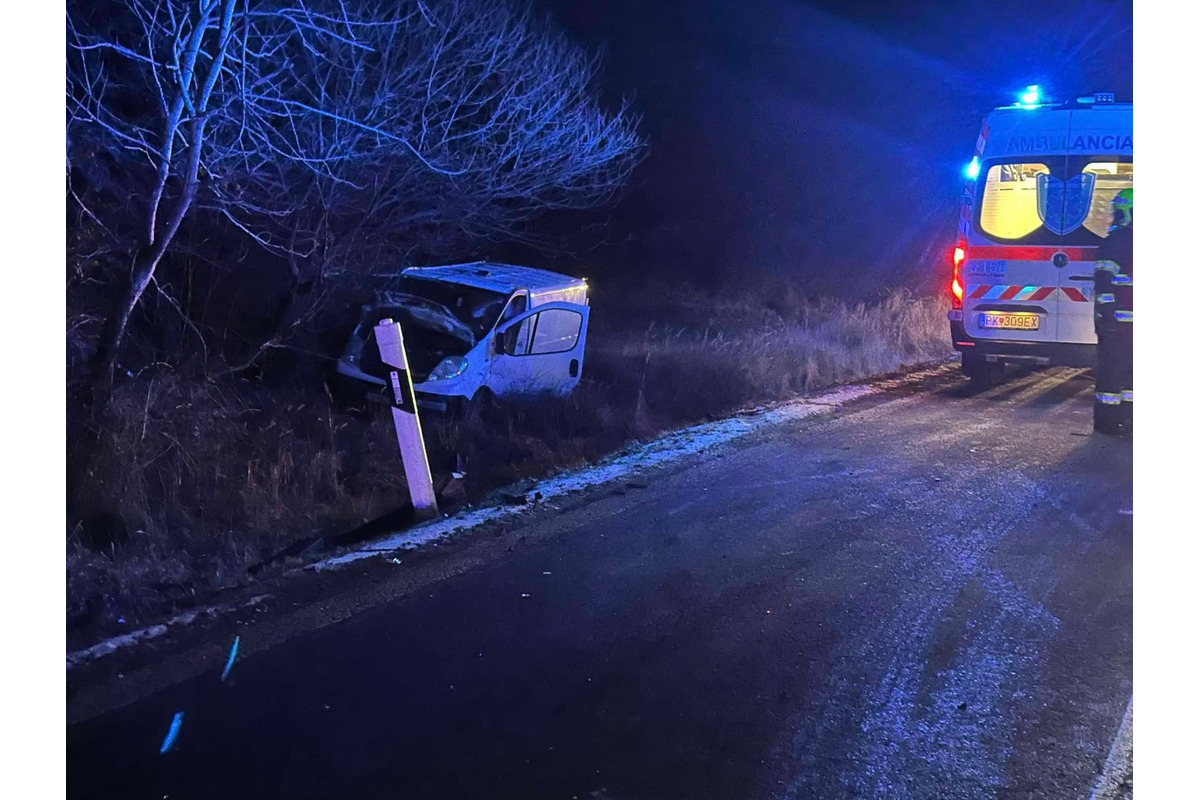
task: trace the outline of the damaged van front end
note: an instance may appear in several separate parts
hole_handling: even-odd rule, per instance
[[[382,363],[374,337],[374,327],[387,318],[401,324],[410,373],[420,406],[445,411],[462,401],[472,401],[484,390],[497,396],[566,395],[579,383],[588,317],[586,281],[532,268],[480,263],[404,270],[395,289],[377,292],[363,311],[336,365],[339,383],[366,390],[368,399],[387,401],[388,367]]]
[[[442,397],[473,398],[486,379],[486,353],[476,334],[445,307],[427,299],[400,292],[378,292],[370,304],[364,307],[359,321],[338,362],[337,371],[340,376],[374,388],[379,395],[386,389],[388,368],[382,363],[374,337],[374,328],[381,320],[390,319],[400,323],[414,386],[420,393]]]

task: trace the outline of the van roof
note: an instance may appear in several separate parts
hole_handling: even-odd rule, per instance
[[[485,261],[427,267],[412,267],[404,269],[400,275],[450,282],[487,290],[506,293],[519,289],[527,289],[535,292],[547,290],[582,287],[586,287],[586,280],[546,270],[524,266]]]

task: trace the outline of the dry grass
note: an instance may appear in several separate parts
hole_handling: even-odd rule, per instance
[[[647,375],[642,408],[653,428],[676,425],[728,412],[751,403],[779,399],[868,376],[894,371],[902,366],[941,357],[949,353],[944,304],[940,299],[919,298],[897,291],[876,304],[849,305],[831,300],[798,306],[787,316],[761,313],[764,306],[740,297],[732,307],[745,310],[741,320],[727,309],[715,308],[716,322],[703,328],[651,326],[642,337],[615,337],[599,345],[589,367],[594,367],[597,360],[616,360]]]
[[[297,377],[291,391],[235,381],[197,380],[162,371],[119,386],[92,476],[75,493],[88,519],[68,521],[68,625],[80,640],[115,630],[118,616],[129,622],[160,616],[246,579],[246,567],[305,537],[343,532],[402,504],[407,494],[386,408],[351,414],[337,410],[316,376]],[[787,292],[714,298],[672,286],[670,295],[643,292],[644,306],[606,317],[603,296],[596,299],[583,383],[565,400],[473,410],[456,419],[424,419],[435,477],[463,468],[471,502],[516,479],[539,476],[591,462],[634,439],[729,413],[747,405],[781,399],[948,355],[944,300],[896,292],[872,304],[849,305],[834,301],[808,302]]]
[[[341,529],[349,520],[361,522],[393,508],[405,493],[397,451],[384,426],[338,414],[324,394],[310,393],[303,402],[241,382],[198,381],[166,372],[118,387],[91,479],[81,493],[87,519],[75,521],[68,539],[68,615],[77,623],[120,614],[132,618],[166,604],[179,604],[243,580],[245,567],[301,538]]]

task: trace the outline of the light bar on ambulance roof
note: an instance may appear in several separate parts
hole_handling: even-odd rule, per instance
[[[978,156],[973,158],[964,169],[965,176],[970,180],[975,180],[980,173],[981,166]]]
[[[1042,97],[1039,85],[1030,85],[1019,97],[1019,104],[1025,107],[1035,107],[1041,103]]]

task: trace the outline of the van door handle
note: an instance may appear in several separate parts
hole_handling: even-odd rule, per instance
[[[1094,276],[1086,275],[1074,275],[1069,277],[1069,279],[1079,281],[1094,282]]]
[[[578,359],[571,359],[569,365],[569,377],[577,377],[579,372],[579,363]]]

